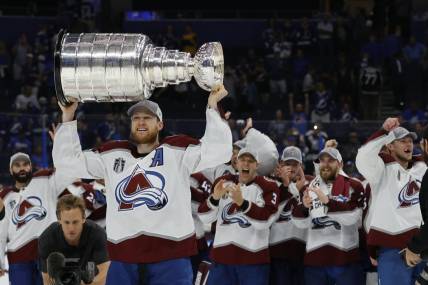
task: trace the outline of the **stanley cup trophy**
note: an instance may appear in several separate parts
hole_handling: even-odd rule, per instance
[[[224,68],[224,63],[222,47],[219,42],[206,43],[200,47],[195,56],[191,57],[190,53],[167,49],[155,46],[147,36],[140,34],[91,33],[71,34],[60,30],[55,50],[55,86],[58,99],[62,105],[68,105],[75,101],[84,102],[116,102],[137,101],[149,98],[155,88],[190,81],[193,76],[200,87],[210,92],[212,87],[223,82]]]

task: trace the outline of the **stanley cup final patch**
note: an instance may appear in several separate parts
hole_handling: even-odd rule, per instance
[[[125,164],[125,160],[124,159],[120,157],[121,158],[116,158],[114,162],[113,169],[116,173],[118,173],[123,172]]]

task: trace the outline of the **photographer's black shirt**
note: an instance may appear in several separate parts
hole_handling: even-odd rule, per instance
[[[86,261],[91,261],[98,265],[109,260],[106,244],[106,235],[105,230],[90,220],[85,221],[78,246],[71,246],[66,241],[60,224],[57,222],[52,223],[42,234],[39,238],[38,243],[39,256],[41,267],[41,271],[45,273],[47,272],[47,259],[50,254],[54,252],[59,252],[63,254],[66,259],[78,263],[79,261],[84,255],[86,251],[91,251]]]

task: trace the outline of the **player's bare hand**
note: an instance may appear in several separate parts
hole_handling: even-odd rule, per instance
[[[420,255],[413,252],[410,249],[406,248],[404,249],[405,253],[405,257],[406,263],[409,267],[413,267],[415,266],[422,261]]]
[[[62,121],[63,123],[68,122],[73,120],[75,112],[76,112],[78,106],[78,102],[74,102],[70,105],[68,106],[64,106],[60,103],[58,101],[58,104],[62,112]]]
[[[282,182],[282,184],[286,187],[288,187],[290,183],[292,172],[291,168],[288,166],[281,166],[279,169],[279,176],[277,177],[281,178]]]
[[[208,99],[208,105],[212,108],[217,109],[217,103],[221,100],[226,96],[228,95],[228,91],[224,88],[223,84],[221,84],[213,87]]]
[[[306,178],[302,167],[300,166],[298,170],[298,172],[296,178],[296,186],[299,191],[301,191],[304,187],[306,184]]]
[[[305,190],[303,195],[302,202],[303,200],[303,205],[307,208],[309,209],[311,207],[312,203],[312,199],[309,195],[309,194],[308,190]]]
[[[229,194],[231,198],[234,202],[235,203],[239,206],[241,206],[242,205],[244,200],[243,198],[241,189],[239,184],[235,184],[231,186],[231,191],[229,191]]]
[[[329,201],[329,199],[327,195],[325,195],[319,187],[312,187],[308,190],[314,192],[318,197],[320,201],[324,204],[327,204]]]
[[[231,112],[229,111],[227,111],[224,115],[225,119],[228,120],[229,120],[230,116],[231,116]]]
[[[388,117],[384,122],[382,128],[388,132],[394,129],[400,125],[399,119],[397,118]]]
[[[331,140],[327,140],[325,144],[325,147],[328,147],[337,148],[338,144],[338,142],[334,139],[329,139]]]
[[[228,192],[228,188],[224,185],[225,181],[226,180],[222,179],[215,185],[214,190],[212,195],[215,200],[218,200],[224,195]]]

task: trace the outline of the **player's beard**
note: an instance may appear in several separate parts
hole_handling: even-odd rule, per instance
[[[138,144],[154,144],[156,141],[158,137],[158,132],[154,131],[148,131],[148,133],[144,136],[142,137],[137,135],[137,131],[132,131],[130,135],[130,140],[135,143]]]
[[[17,173],[15,172],[12,173],[12,177],[13,177],[15,181],[26,184],[27,183],[31,180],[32,176],[32,171],[21,171]]]
[[[323,180],[326,181],[326,182],[335,180],[336,177],[338,173],[338,168],[324,167],[320,167],[320,175]],[[327,173],[323,170],[325,170],[328,169],[330,170]]]

